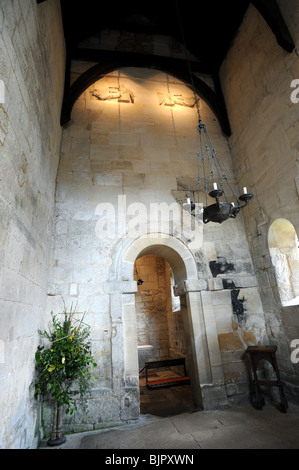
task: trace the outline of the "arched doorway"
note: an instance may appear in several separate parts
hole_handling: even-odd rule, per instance
[[[189,365],[192,361],[190,348],[188,348],[188,326],[186,322],[187,316],[185,296],[177,297],[173,295],[174,273],[168,262],[163,258],[154,254],[155,248],[153,246],[153,254],[148,254],[138,257],[135,262],[134,274],[138,290],[135,295],[135,305],[137,325],[137,340],[140,395],[140,413],[165,416],[196,409],[192,395],[192,390],[190,384],[180,384],[174,380],[184,375],[184,369],[181,365],[164,367],[148,371],[148,375],[151,380],[161,380],[163,384],[156,389],[149,389],[146,384],[145,362],[151,360],[156,361],[183,358],[188,366],[186,370],[188,375]],[[162,381],[173,377],[174,382],[170,388]]]
[[[122,340],[123,356],[123,383],[128,385],[127,390],[129,395],[127,403],[131,400],[135,403],[135,414],[139,405],[139,374],[137,344],[137,327],[135,297],[137,290],[137,283],[134,279],[134,267],[135,261],[145,255],[152,254],[159,256],[168,262],[174,272],[175,290],[175,295],[183,297],[186,304],[185,329],[187,335],[188,353],[188,371],[191,381],[193,399],[197,407],[204,409],[210,409],[227,405],[227,398],[222,369],[218,367],[221,360],[217,336],[210,310],[203,307],[205,297],[203,291],[207,291],[207,284],[205,280],[199,279],[195,260],[192,253],[183,242],[172,236],[164,236],[160,233],[150,233],[135,239],[123,238],[115,248],[111,270],[111,280],[114,287],[117,283],[118,296],[113,295],[114,302],[117,307],[114,315],[119,315],[121,307],[121,314],[123,329],[123,335],[119,340],[115,339],[115,347],[119,348]],[[123,404],[126,399],[126,390],[124,385],[123,398]]]
[[[172,326],[171,322],[172,304],[170,278],[171,268],[167,261],[161,257],[154,254],[148,254],[136,259],[135,266],[135,280],[137,281],[138,291],[135,295],[135,306],[137,322],[137,343],[139,347],[151,346],[151,358],[157,360],[162,360],[168,358],[173,355],[171,350],[174,349],[175,345],[172,340]],[[185,354],[185,348],[182,343],[182,353]]]

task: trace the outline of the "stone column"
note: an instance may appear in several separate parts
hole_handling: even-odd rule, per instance
[[[139,395],[139,385],[137,339],[135,304],[135,294],[137,291],[137,285],[136,281],[114,281],[106,284],[105,290],[110,293],[111,299],[111,312],[112,328],[113,332],[112,337],[112,358],[113,382],[114,392],[119,395],[120,403],[120,416],[122,420],[135,419],[139,417],[140,402]]]
[[[191,380],[194,400],[204,409],[212,409],[227,405],[227,398],[217,333],[215,317],[211,300],[207,291],[207,284],[205,280],[186,280],[179,283],[174,289],[175,295],[186,295],[188,316],[188,322],[190,333],[190,346],[193,359],[192,375]]]
[[[228,406],[226,389],[220,349],[219,345],[216,321],[212,299],[212,292],[202,290],[201,295],[203,315],[206,329],[206,335],[208,346],[211,375],[211,383],[202,384],[202,392],[204,397],[205,409],[210,409]]]

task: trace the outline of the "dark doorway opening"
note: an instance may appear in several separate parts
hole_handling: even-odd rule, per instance
[[[151,254],[142,256],[136,260],[134,272],[135,279],[138,283],[138,291],[135,298],[135,303],[137,322],[137,335],[139,366],[140,404],[140,413],[164,417],[197,410],[193,399],[191,385],[180,385],[149,390],[146,385],[144,362],[151,360],[161,360],[188,356],[188,347],[186,339],[184,316],[186,312],[185,298],[174,297],[173,290],[174,278],[172,268],[164,258]],[[170,376],[174,377],[180,375],[181,371],[173,367],[149,371],[153,379],[158,379]]]

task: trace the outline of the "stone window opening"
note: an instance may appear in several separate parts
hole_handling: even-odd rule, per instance
[[[278,218],[271,224],[268,235],[268,241],[270,254],[272,263],[275,268],[276,279],[281,301],[283,306],[295,305],[299,305],[299,246],[297,233],[293,225],[286,219],[282,218]]]

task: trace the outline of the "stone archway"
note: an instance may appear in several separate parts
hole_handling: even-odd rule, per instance
[[[199,279],[195,260],[191,252],[183,242],[174,237],[151,233],[134,240],[130,239],[122,239],[114,252],[113,261],[111,268],[111,287],[113,294],[111,306],[111,317],[122,321],[122,338],[118,338],[113,346],[113,349],[122,347],[123,355],[123,365],[122,369],[124,386],[121,392],[122,400],[122,419],[136,417],[139,413],[139,378],[137,344],[137,332],[135,302],[135,294],[137,290],[137,284],[134,280],[134,264],[136,259],[146,254],[154,254],[162,257],[169,263],[173,270],[176,284],[175,291],[176,296],[185,296],[187,308],[188,339],[190,346],[190,355],[192,362],[190,369],[193,398],[197,406],[203,409],[210,409],[228,404],[222,369],[218,367],[221,361],[216,329],[214,328],[212,312],[203,306],[207,284],[205,280]]]

